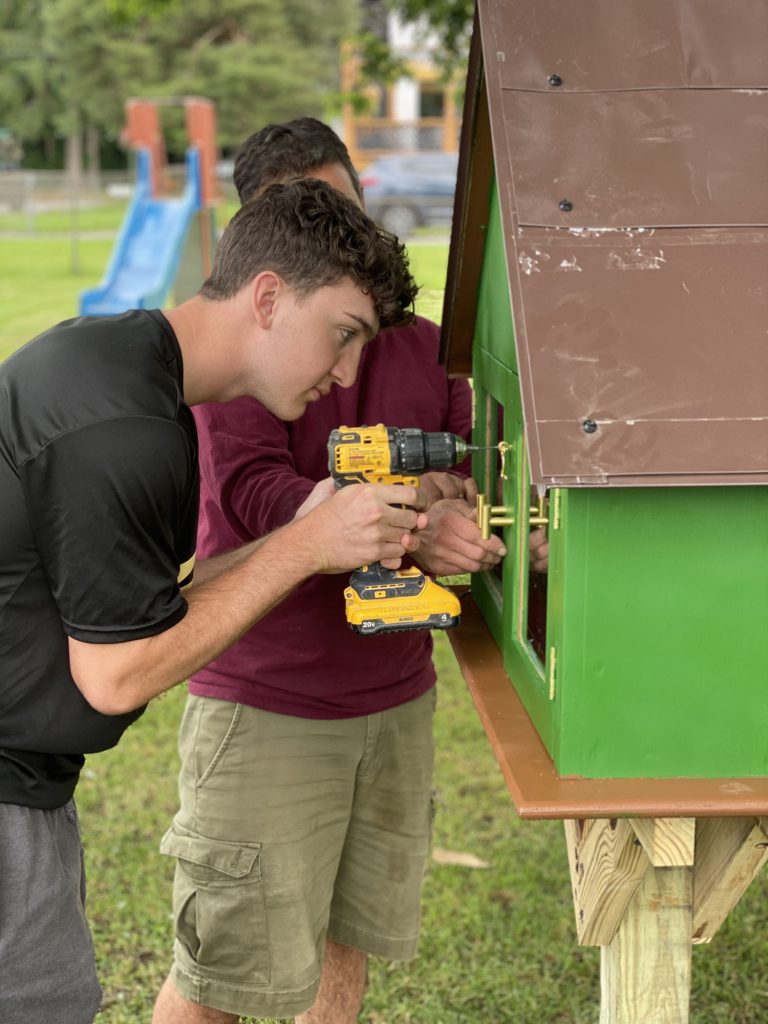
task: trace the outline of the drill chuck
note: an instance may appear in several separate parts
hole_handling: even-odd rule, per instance
[[[415,428],[387,428],[392,471],[407,474],[419,474],[431,471],[451,468],[463,460],[469,448],[462,438],[447,432],[425,432]]]

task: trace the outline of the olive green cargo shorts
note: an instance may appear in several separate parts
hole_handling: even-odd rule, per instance
[[[431,826],[432,726],[435,690],[413,701],[375,715],[335,721],[305,719],[265,712],[243,705],[190,695],[181,728],[180,810],[161,844],[161,851],[177,858],[174,892],[176,934],[173,984],[188,1000],[225,1011],[259,1017],[291,1017],[312,1005],[319,982],[326,935],[337,942],[389,959],[406,960],[416,954],[420,917],[420,891],[429,850]]]

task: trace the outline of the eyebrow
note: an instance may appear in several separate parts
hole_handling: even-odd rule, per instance
[[[378,333],[368,321],[358,315],[345,310],[343,310],[344,315],[360,324],[364,332],[370,340]]]

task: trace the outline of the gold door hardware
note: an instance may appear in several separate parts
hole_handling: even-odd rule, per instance
[[[537,504],[529,507],[529,519],[528,521],[530,526],[549,526],[548,505],[548,498],[543,495],[538,497]]]
[[[529,507],[529,526],[548,526],[557,531],[560,527],[560,503],[561,493],[560,488],[554,488],[545,496],[539,496],[536,504]]]
[[[477,497],[476,504],[476,518],[477,524],[481,531],[481,535],[484,540],[490,539],[492,526],[509,526],[514,525],[514,508],[510,506],[490,506],[484,494],[480,493]]]
[[[512,443],[501,440],[497,446],[501,460],[500,471],[499,475],[502,480],[507,480],[508,478],[506,467],[506,461],[507,455],[512,448]]]
[[[557,652],[555,647],[551,645],[549,652],[548,681],[549,689],[548,696],[550,701],[554,701],[556,694],[556,676]]]

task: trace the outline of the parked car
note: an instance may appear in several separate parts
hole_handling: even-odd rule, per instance
[[[407,237],[418,225],[451,224],[458,158],[456,153],[426,152],[382,157],[369,164],[359,178],[364,189],[366,209],[370,216],[387,230],[400,237]]]

